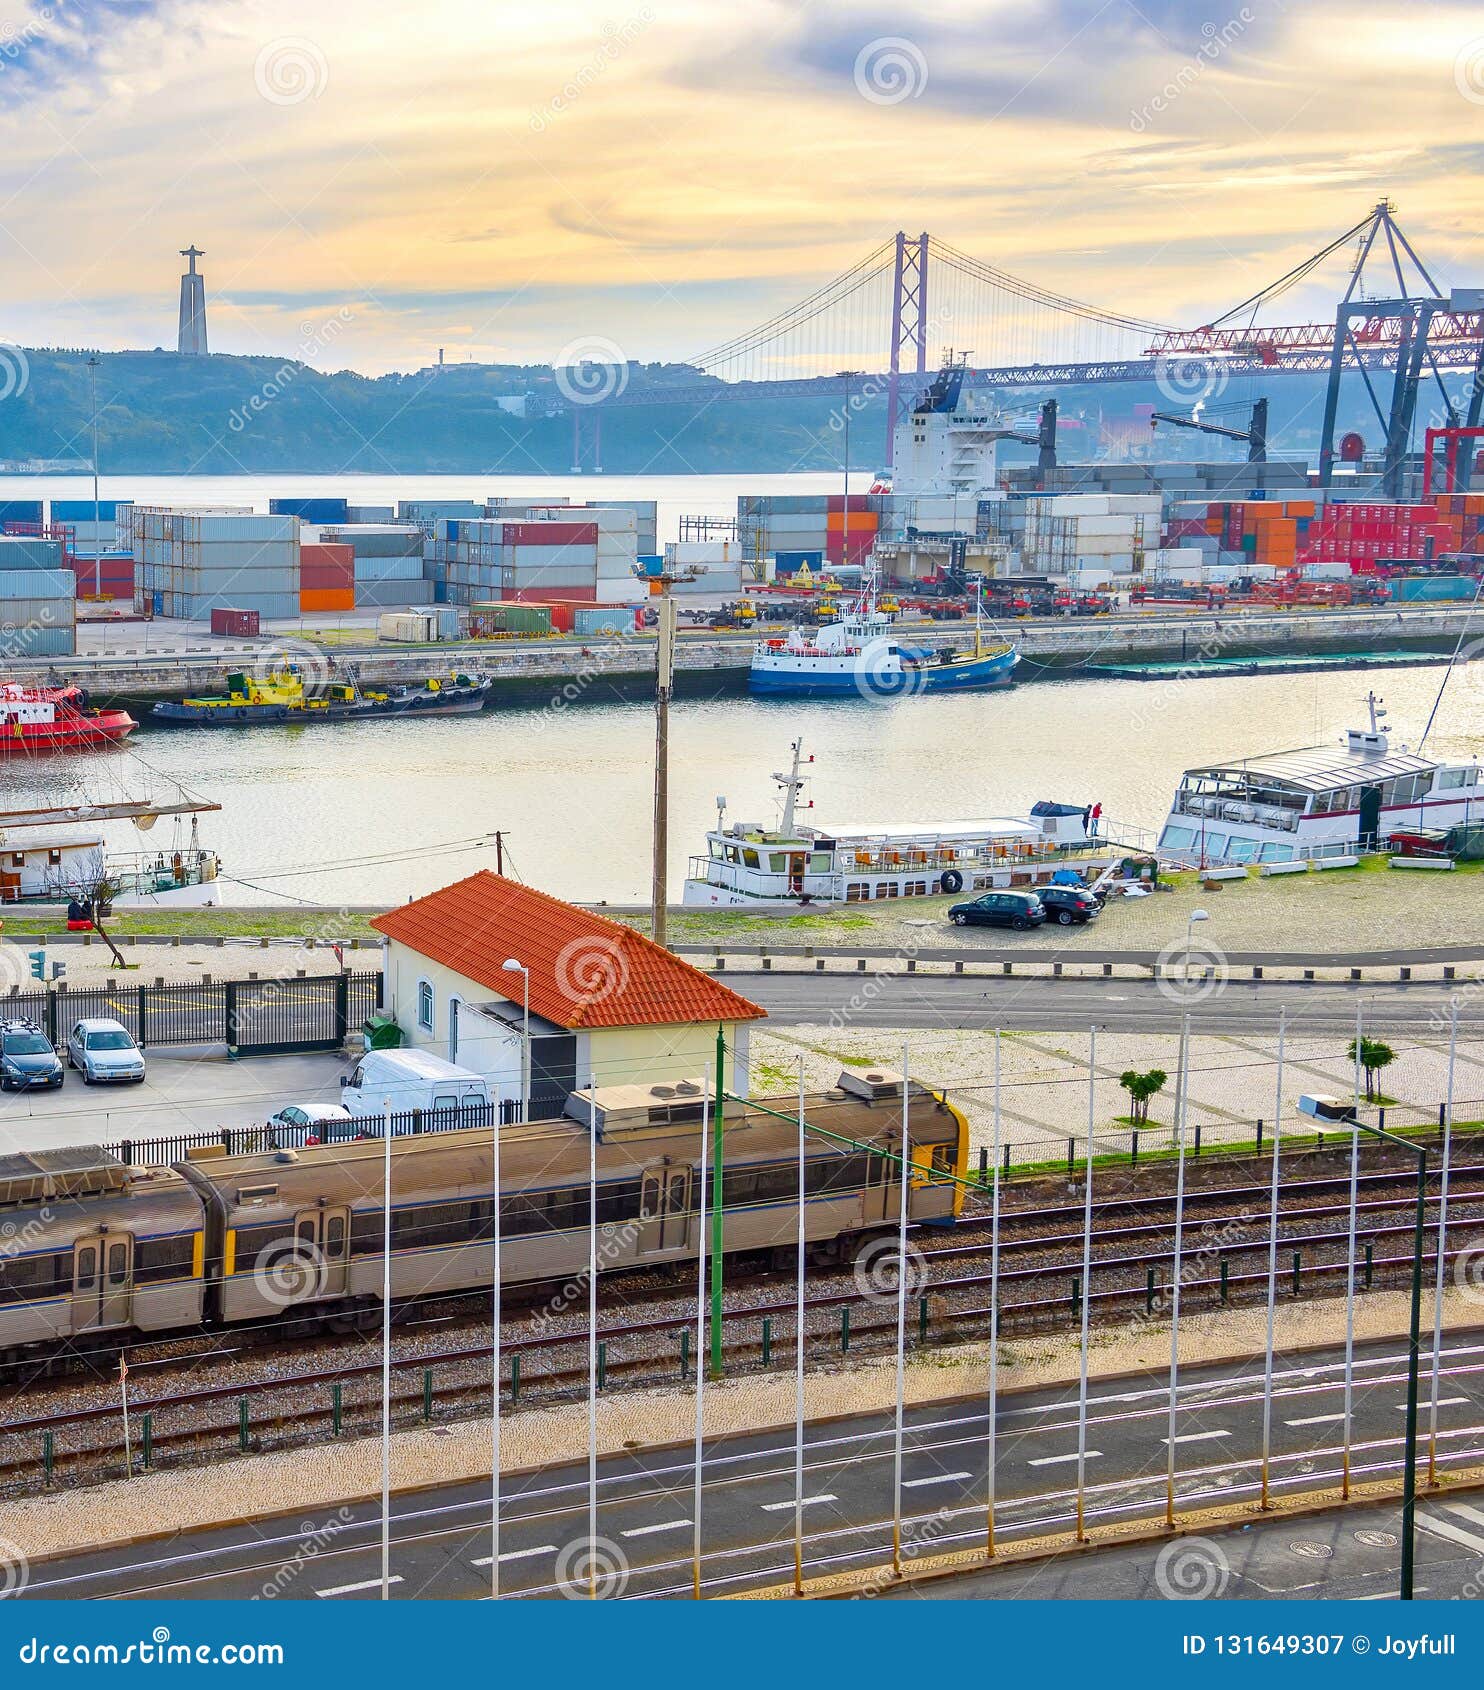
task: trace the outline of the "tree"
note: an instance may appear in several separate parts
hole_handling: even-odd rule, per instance
[[[104,929],[103,920],[112,913],[112,901],[120,890],[119,882],[108,873],[103,851],[95,850],[67,864],[65,868],[49,877],[48,887],[54,895],[61,896],[85,909],[94,929],[108,947],[117,966],[122,970],[128,966],[111,936]]]
[[[1364,1073],[1365,1098],[1373,1102],[1379,1094],[1378,1077],[1382,1071],[1396,1059],[1395,1051],[1383,1042],[1363,1037],[1359,1042],[1359,1049],[1357,1055],[1357,1041],[1352,1039],[1349,1044],[1347,1053],[1352,1064],[1358,1062]]]
[[[1165,1087],[1169,1075],[1163,1070],[1156,1068],[1141,1074],[1134,1070],[1125,1071],[1120,1077],[1119,1083],[1130,1095],[1132,1106],[1132,1119],[1136,1125],[1147,1124],[1149,1101]]]

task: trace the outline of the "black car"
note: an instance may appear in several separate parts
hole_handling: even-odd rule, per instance
[[[977,925],[1008,926],[1020,931],[1043,924],[1047,917],[1047,912],[1040,899],[1034,892],[989,892],[970,902],[951,906],[947,914],[955,925]]]
[[[0,1090],[60,1087],[64,1081],[64,1068],[53,1046],[42,1029],[31,1022],[11,1021],[0,1025]]]
[[[1101,902],[1090,889],[1062,884],[1042,887],[1038,894],[1046,910],[1048,917],[1062,925],[1083,924],[1097,917],[1101,908]]]

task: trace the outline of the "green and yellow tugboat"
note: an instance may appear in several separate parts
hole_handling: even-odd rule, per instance
[[[472,714],[482,710],[493,684],[488,677],[462,672],[426,679],[424,683],[373,690],[337,678],[310,689],[297,665],[260,677],[244,672],[228,674],[228,695],[154,704],[150,720],[168,724],[221,726],[269,723],[301,723]]]

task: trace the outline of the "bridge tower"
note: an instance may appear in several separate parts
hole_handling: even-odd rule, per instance
[[[927,333],[929,236],[925,231],[914,239],[899,230],[896,234],[893,274],[893,305],[886,426],[886,462],[893,463],[895,430],[899,407],[903,353],[915,357],[915,374],[925,375],[927,367]]]

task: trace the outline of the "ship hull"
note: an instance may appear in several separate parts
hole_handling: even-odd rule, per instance
[[[214,705],[162,702],[153,707],[150,720],[173,725],[209,726],[307,724],[385,719],[389,717],[417,717],[467,715],[483,710],[492,685],[487,681],[478,686],[376,700],[366,699],[311,708],[282,704]]]
[[[62,752],[81,749],[97,749],[121,743],[138,727],[137,723],[126,711],[108,711],[92,716],[67,717],[50,723],[26,723],[0,728],[0,756],[30,755],[39,752]]]
[[[854,697],[874,700],[946,692],[995,690],[1012,684],[1019,653],[1014,650],[944,663],[906,661],[894,668],[861,667],[847,660],[803,659],[794,664],[775,659],[763,664],[754,664],[749,673],[749,691],[761,695],[808,697]]]

